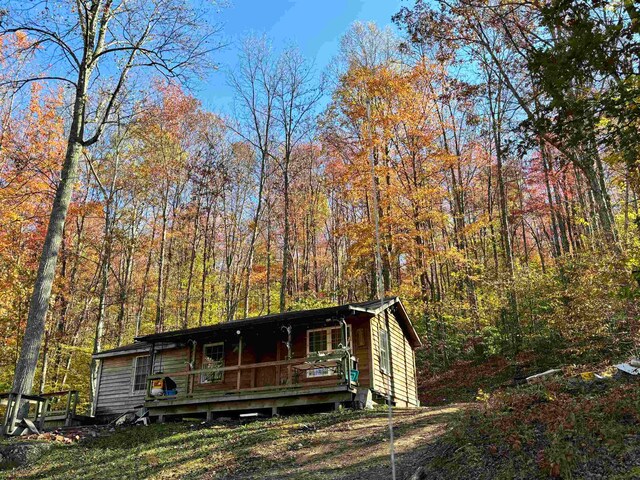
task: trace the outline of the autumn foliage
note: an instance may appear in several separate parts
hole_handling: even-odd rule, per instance
[[[289,309],[309,308],[374,298],[380,280],[386,293],[401,296],[425,345],[417,354],[424,397],[431,386],[456,383],[473,394],[481,386],[478,375],[508,376],[521,355],[530,355],[533,363],[585,364],[628,355],[638,345],[638,193],[626,164],[612,160],[614,146],[602,144],[586,153],[574,144],[563,144],[557,130],[544,129],[526,113],[542,101],[530,80],[528,66],[506,55],[515,48],[503,37],[496,19],[478,19],[465,10],[445,13],[483,22],[501,48],[468,37],[479,32],[464,24],[446,24],[434,34],[428,12],[417,7],[397,20],[405,32],[401,38],[372,24],[356,24],[344,38],[331,82],[317,80],[296,51],[277,56],[263,45],[246,51],[235,85],[238,110],[226,115],[207,111],[196,98],[172,82],[157,78],[145,94],[131,99],[131,115],[123,113],[95,145],[85,148],[64,234],[37,377],[42,389],[78,388],[87,391],[90,354],[95,351],[130,343],[136,335],[209,324]],[[8,388],[18,354],[40,250],[64,152],[68,116],[65,92],[35,83],[0,102],[0,391]],[[376,276],[374,218],[380,221],[381,280]],[[299,115],[287,117],[286,99]],[[519,86],[510,91],[505,73]]]

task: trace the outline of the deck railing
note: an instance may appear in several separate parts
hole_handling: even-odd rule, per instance
[[[352,372],[354,365],[354,360],[349,350],[345,349],[324,353],[314,353],[306,357],[283,360],[210,368],[198,369],[174,372],[164,372],[147,376],[146,400],[171,400],[199,396],[205,396],[226,395],[232,393],[248,393],[275,390],[284,390],[309,386],[346,385],[350,388],[358,383],[352,377]],[[194,392],[196,378],[206,375],[213,375],[219,373],[232,373],[236,374],[236,387],[224,389],[215,388]],[[168,377],[178,384],[179,379],[187,377],[180,389],[173,395],[164,395],[156,396],[151,394],[154,380],[161,380]],[[255,386],[256,380],[256,370],[270,368],[274,369],[275,385]],[[334,371],[324,380],[320,380],[321,376],[307,378],[306,372],[314,369],[330,369]],[[249,375],[251,387],[242,387],[242,380],[246,379],[245,375]]]
[[[78,390],[73,390],[46,393],[35,395],[28,395],[15,392],[0,393],[0,405],[6,405],[2,424],[0,426],[0,434],[12,435],[23,416],[29,419],[42,431],[47,420],[57,420],[64,421],[65,425],[69,425],[75,415],[78,402]],[[24,409],[21,416],[20,409]],[[32,412],[31,406],[35,406]]]

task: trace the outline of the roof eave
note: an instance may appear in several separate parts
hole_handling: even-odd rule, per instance
[[[92,354],[92,359],[98,359],[130,355],[144,353],[148,353],[150,349],[151,344],[146,342],[135,342],[140,344],[135,348],[120,349],[116,348]],[[165,342],[155,348],[158,350],[164,350],[174,348],[178,346],[178,343],[174,342]]]
[[[368,308],[351,305],[352,310],[367,313],[374,316],[395,305],[399,307],[404,321],[412,348],[416,349],[423,345],[401,300],[398,296],[387,298],[380,302],[376,308]]]
[[[230,329],[240,329],[272,324],[280,324],[295,320],[314,320],[319,317],[343,315],[352,313],[354,310],[351,305],[342,305],[340,306],[323,308],[323,309],[312,310],[307,313],[300,311],[287,312],[281,316],[275,315],[268,318],[260,317],[239,320],[217,324],[207,327],[174,331],[163,333],[147,335],[133,338],[136,341],[148,343],[153,343],[165,341],[171,341],[176,339],[208,334],[212,332]]]
[[[398,297],[395,298],[399,301],[396,302],[401,310],[403,316],[405,317],[407,326],[409,331],[409,335],[413,341],[412,348],[413,346],[414,350],[422,346],[422,343],[412,323],[404,306]]]

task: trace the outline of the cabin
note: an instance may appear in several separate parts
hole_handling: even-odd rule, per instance
[[[415,350],[421,343],[400,299],[394,297],[384,299],[302,311],[295,311],[137,337],[135,343],[94,354],[99,363],[97,387],[93,408],[96,418],[104,421],[144,405],[152,419],[162,421],[167,417],[197,416],[210,419],[217,415],[247,412],[275,414],[304,409],[310,406],[333,408],[352,405],[367,398],[401,407],[419,407],[416,384]]]

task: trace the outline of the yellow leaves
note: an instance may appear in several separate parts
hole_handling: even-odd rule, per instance
[[[477,394],[476,397],[476,401],[485,403],[485,404],[489,402],[491,396],[489,393],[485,392],[481,389],[479,389]]]

